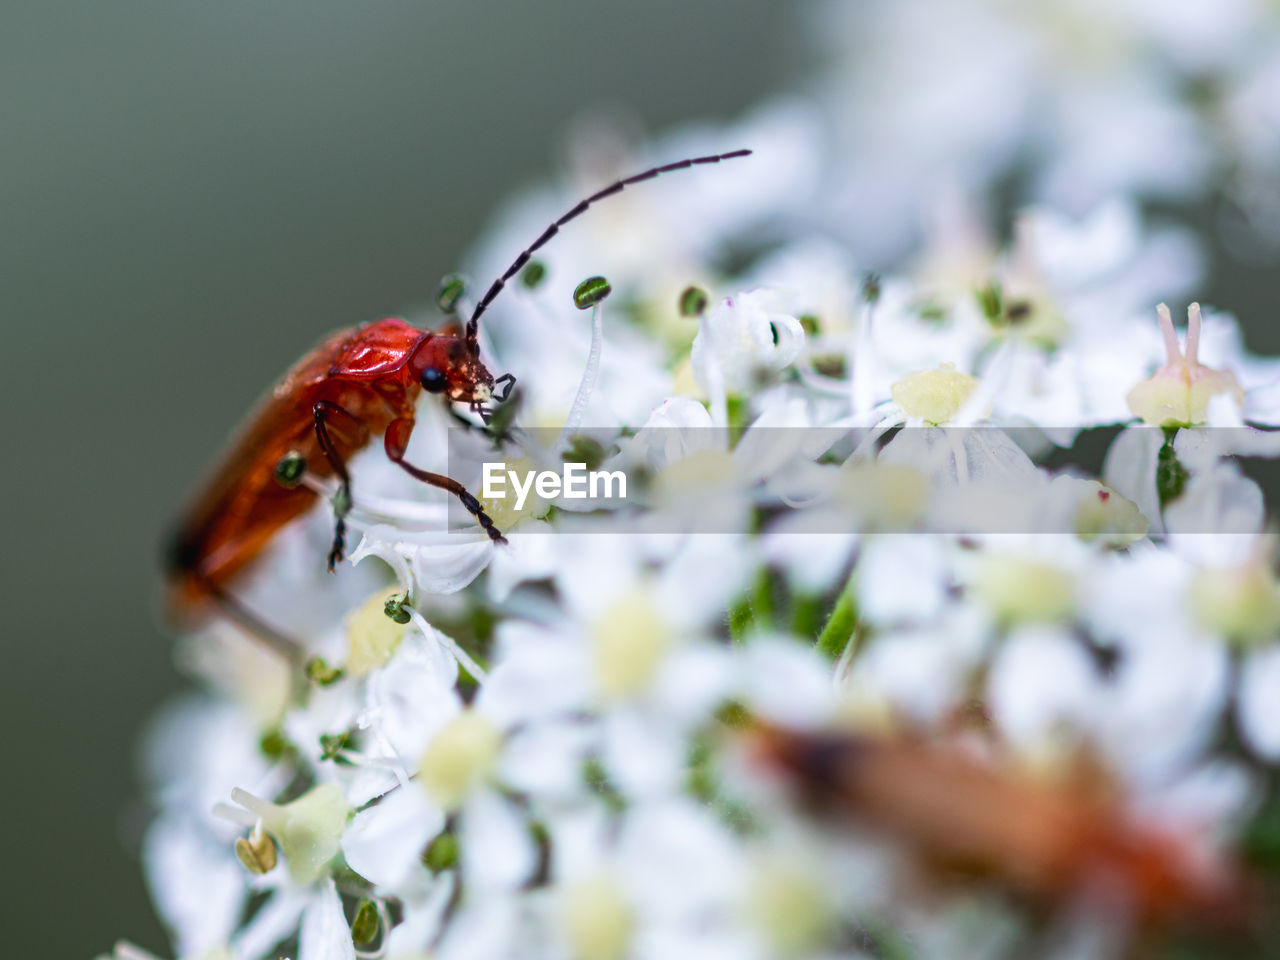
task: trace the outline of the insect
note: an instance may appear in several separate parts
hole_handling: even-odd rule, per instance
[[[487,289],[462,330],[451,334],[420,330],[399,318],[388,318],[331,334],[293,366],[252,414],[179,524],[167,546],[166,565],[178,610],[191,610],[208,599],[234,607],[227,585],[260,554],[279,529],[313,507],[319,495],[310,487],[280,482],[278,471],[287,468],[337,480],[334,535],[327,562],[331,572],[346,553],[346,517],[352,505],[352,479],[346,463],[379,434],[387,457],[416,479],[454,494],[495,543],[506,541],[478,501],[458,480],[420,468],[404,459],[421,391],[438,395],[449,404],[464,404],[487,421],[491,402],[505,402],[516,379],[510,373],[494,378],[479,356],[478,331],[480,318],[506,285],[559,230],[597,202],[660,174],[750,155],[744,149],[665,164],[617,181],[580,201],[546,228]]]
[[[1196,837],[1147,824],[1104,785],[1084,776],[1058,783],[1038,782],[1010,768],[981,762],[970,754],[904,736],[793,731],[760,723],[747,731],[747,744],[756,758],[790,784],[810,811],[837,823],[853,822],[895,841],[940,880],[985,880],[1032,903],[1051,906],[1087,901],[1111,910],[1121,905],[1142,928],[1247,925],[1255,893],[1237,865],[1214,856]]]

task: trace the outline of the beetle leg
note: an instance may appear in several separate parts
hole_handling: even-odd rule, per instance
[[[289,636],[270,624],[247,607],[236,597],[208,578],[194,573],[209,592],[209,596],[229,620],[252,637],[265,643],[291,663],[300,664],[303,658],[304,648],[301,642]]]
[[[487,433],[486,427],[479,425],[461,413],[451,404],[446,408],[449,416],[455,424],[470,432],[485,434]]]
[[[497,378],[494,382],[494,387],[504,386],[504,388],[500,394],[494,395],[495,402],[501,404],[507,400],[514,386],[516,381],[513,374],[507,373]]]
[[[329,419],[344,421],[349,425],[354,426],[361,437],[368,437],[368,428],[364,422],[336,403],[322,400],[313,404],[313,414],[316,433],[321,449],[339,480],[339,486],[332,502],[335,518],[335,531],[331,549],[328,556],[328,570],[332,572],[345,555],[346,517],[352,505],[351,477],[345,463],[331,436]]]
[[[479,524],[495,543],[507,543],[506,539],[497,529],[477,499],[459,482],[445,475],[426,471],[407,462],[404,458],[410,436],[415,422],[404,417],[393,421],[387,428],[384,439],[384,448],[388,458],[416,479],[449,492],[458,497],[463,506],[474,516]]]

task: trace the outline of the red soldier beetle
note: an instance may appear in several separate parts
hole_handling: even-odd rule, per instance
[[[177,608],[190,610],[206,600],[213,600],[257,633],[273,633],[237,603],[227,589],[230,581],[256,558],[279,529],[314,506],[319,494],[308,486],[282,482],[281,472],[336,478],[338,487],[333,499],[335,530],[327,566],[332,571],[346,552],[346,517],[352,506],[352,480],[346,463],[380,433],[388,458],[416,479],[454,494],[495,543],[506,542],[478,501],[458,480],[411,465],[404,457],[415,422],[415,407],[421,391],[440,395],[449,403],[464,403],[488,422],[490,401],[505,402],[516,379],[509,373],[495,379],[479,356],[479,319],[512,278],[567,224],[597,202],[659,174],[750,155],[746,149],[665,164],[617,181],[580,201],[546,228],[486,290],[460,334],[421,331],[399,318],[388,318],[332,334],[295,364],[254,412],[180,522],[167,547],[166,562]]]
[[[1135,932],[1177,928],[1218,927],[1246,932],[1255,923],[1261,889],[1238,863],[1212,853],[1199,834],[1146,823],[1137,810],[1127,808],[1116,787],[1090,768],[1058,782],[1038,781],[1008,764],[982,760],[952,744],[933,743],[907,735],[791,730],[748,719],[743,735],[749,756],[784,782],[805,810],[834,826],[856,824],[895,842],[941,883],[984,880],[1031,904],[1053,907],[1085,903],[1105,912],[1123,909]]]

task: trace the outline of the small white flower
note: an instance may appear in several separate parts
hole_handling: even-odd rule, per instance
[[[724,392],[743,392],[750,388],[754,376],[759,372],[776,372],[791,364],[799,354],[804,342],[804,331],[796,317],[771,309],[772,294],[764,289],[739,293],[725,299],[704,315],[692,349],[693,370],[700,386],[712,397]]]
[[[214,835],[202,824],[176,813],[167,813],[149,827],[143,843],[143,858],[152,898],[180,956],[198,956],[227,945],[235,931],[248,894],[245,872],[233,853],[230,843]]]
[[[1165,364],[1151,377],[1135,386],[1128,395],[1127,399],[1131,412],[1152,426],[1187,426],[1206,422],[1211,398],[1223,393],[1233,398],[1238,407],[1244,404],[1244,393],[1231,371],[1216,370],[1199,362],[1198,347],[1202,322],[1199,304],[1193,302],[1188,309],[1188,327],[1185,352],[1179,346],[1168,307],[1161,303],[1158,308],[1160,326],[1166,342],[1167,359]]]
[[[1241,681],[1239,712],[1242,731],[1248,739],[1249,746],[1262,757],[1273,762],[1280,758],[1280,705],[1275,694],[1280,687],[1280,647],[1274,644],[1250,657],[1245,664]]]
[[[299,940],[298,960],[355,960],[356,954],[349,927],[334,883],[331,879],[325,881],[322,892],[314,898],[303,914]]]

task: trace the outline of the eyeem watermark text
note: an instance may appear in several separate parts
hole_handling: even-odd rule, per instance
[[[531,491],[541,499],[550,500],[560,497],[567,499],[625,499],[627,495],[627,477],[622,471],[589,471],[584,463],[564,463],[560,472],[553,470],[511,470],[505,462],[484,462],[483,467],[481,496],[486,499],[506,499],[509,489],[515,492],[515,510],[522,510]]]

